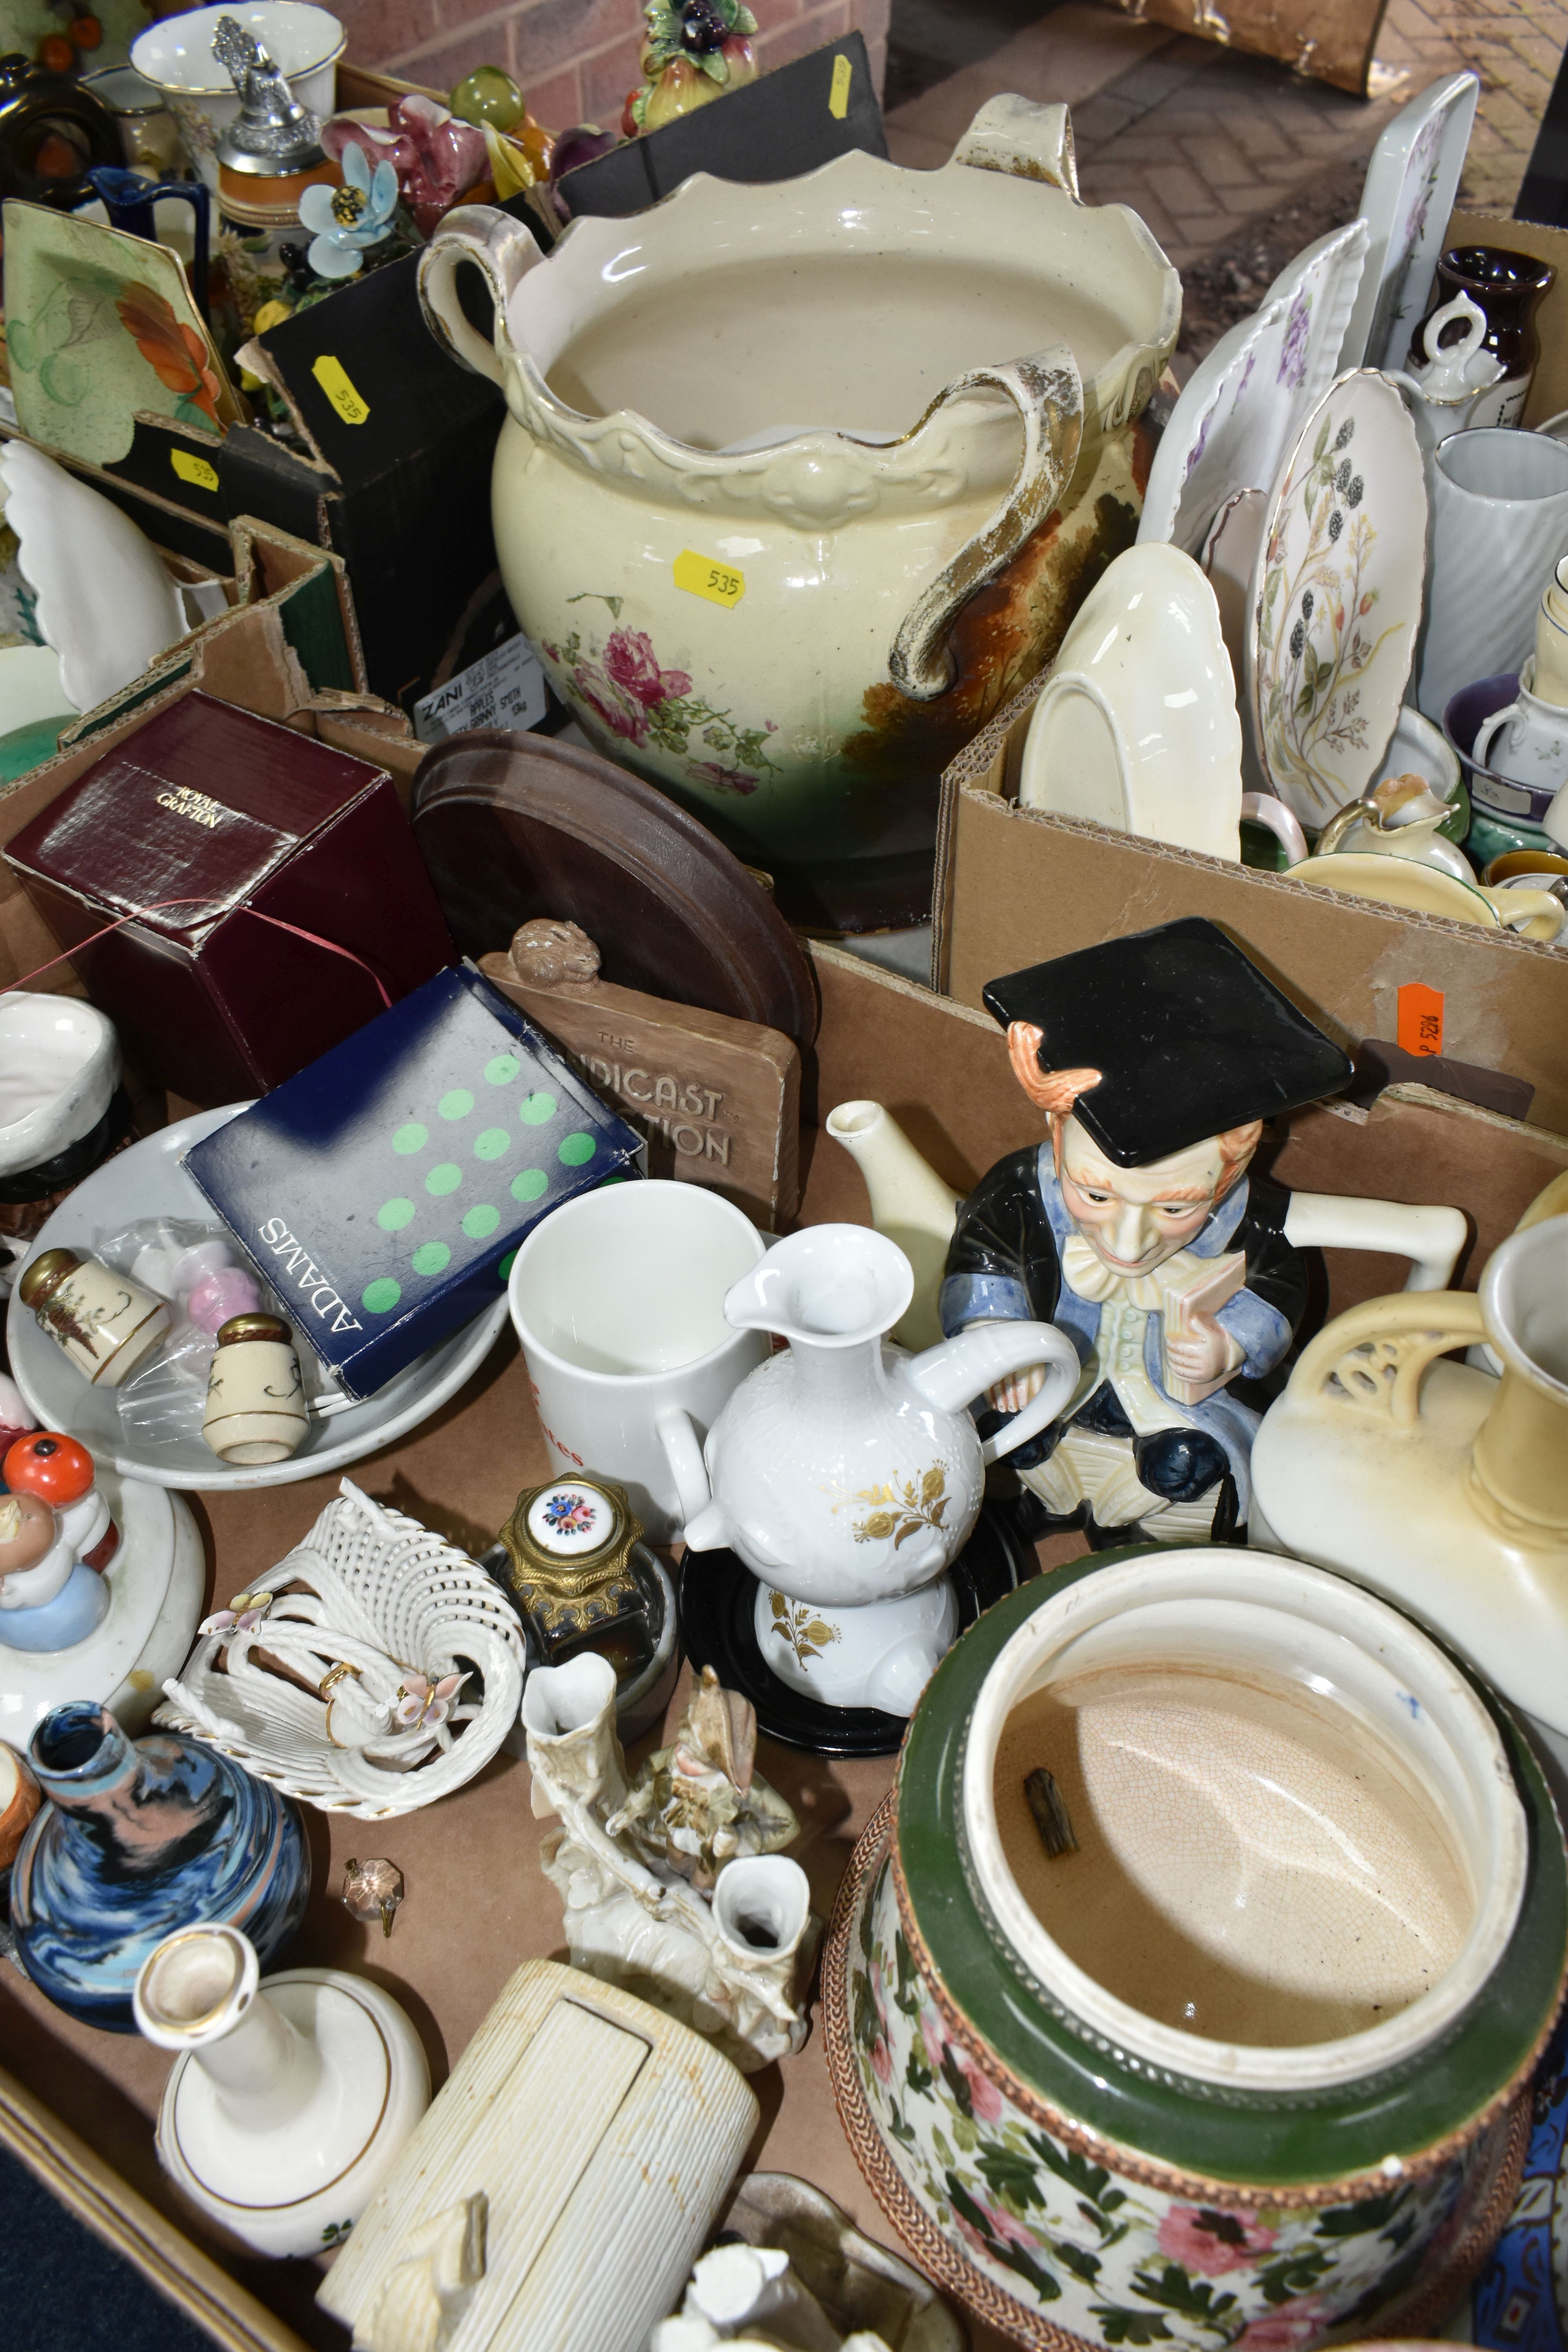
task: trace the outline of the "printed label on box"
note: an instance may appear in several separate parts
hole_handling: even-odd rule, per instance
[[[1407,983],[1397,991],[1397,1043],[1403,1050],[1413,1055],[1435,1056],[1443,1053],[1444,992],[1423,983]]]
[[[533,728],[546,713],[547,697],[542,670],[525,636],[511,638],[419,701],[414,710],[414,729],[418,740],[433,745],[458,732],[475,728],[495,727],[521,731]]]

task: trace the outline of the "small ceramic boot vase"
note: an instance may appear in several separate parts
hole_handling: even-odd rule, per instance
[[[285,1971],[260,1983],[255,1948],[233,1927],[193,1927],[168,1937],[151,1954],[139,1972],[134,1997],[135,2024],[149,2041],[178,2054],[161,2105],[156,2145],[164,2169],[201,2210],[265,2255],[308,2257],[339,2242],[366,2208],[430,2102],[425,2051],[401,2007],[370,1980],[325,1968]]]
[[[1568,1213],[1520,1229],[1488,1261],[1479,1294],[1447,1292],[1367,1300],[1329,1324],[1301,1355],[1285,1392],[1266,1414],[1254,1444],[1251,1542],[1331,1568],[1367,1585],[1416,1617],[1463,1654],[1520,1709],[1558,1768],[1560,1789],[1568,1774]],[[1447,1358],[1451,1350],[1486,1339],[1503,1367],[1501,1379]]]
[[[626,1989],[711,2040],[745,2074],[800,2049],[806,2035],[804,1994],[820,1932],[804,1870],[775,1850],[799,1833],[795,1814],[751,1769],[756,1722],[750,1706],[705,1672],[669,1748],[647,1761],[629,1788],[615,1725],[616,1676],[607,1659],[587,1651],[563,1667],[536,1669],[524,1686],[522,1711],[535,1817],[558,1816],[562,1825],[542,1841],[542,1865],[562,1897],[572,1966]]]

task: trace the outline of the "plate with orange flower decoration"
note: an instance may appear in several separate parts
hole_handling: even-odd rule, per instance
[[[167,247],[44,206],[12,200],[4,206],[5,333],[10,381],[21,429],[28,437],[85,463],[110,465],[129,453],[138,414],[152,413],[216,438],[245,415],[191,294],[182,263]]]

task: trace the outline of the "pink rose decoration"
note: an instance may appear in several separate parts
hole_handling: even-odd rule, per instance
[[[1160,2252],[1201,2275],[1214,2277],[1244,2268],[1272,2251],[1278,2232],[1256,2225],[1246,2212],[1222,2213],[1176,2204],[1167,2212],[1157,2231]]]
[[[886,2086],[890,2081],[892,2070],[890,2057],[885,2039],[879,2033],[874,2041],[871,2051],[871,2063],[879,2080]]]
[[[649,636],[639,631],[616,630],[605,647],[604,667],[611,680],[638,704],[650,710],[666,699],[684,698],[691,690],[689,675],[678,671],[661,672]]]
[[[423,236],[430,236],[442,215],[467,192],[489,176],[489,151],[481,130],[455,119],[447,108],[416,94],[395,100],[388,110],[388,125],[384,130],[337,116],[322,126],[322,148],[335,161],[341,162],[344,149],[353,142],[364,149],[371,163],[389,161],[396,174],[400,190]]]
[[[228,1265],[204,1275],[192,1289],[185,1304],[190,1319],[199,1328],[214,1335],[230,1317],[257,1311],[260,1304],[259,1289],[254,1279],[241,1268]]]
[[[954,2049],[952,2054],[955,2064],[963,2075],[968,2089],[973,2115],[977,2121],[994,2125],[1001,2120],[1004,2111],[1003,2101],[994,2085],[958,2050]]]
[[[934,2072],[941,2070],[944,2050],[944,2041],[939,2025],[931,2011],[922,2008],[920,2019],[921,2029],[929,2063]]]

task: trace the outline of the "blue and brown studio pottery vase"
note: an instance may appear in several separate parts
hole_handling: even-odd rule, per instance
[[[825,2037],[838,2109],[867,2180],[929,2273],[1012,2340],[1047,2352],[1150,2344],[1202,2352],[1310,2352],[1324,2341],[1435,2332],[1474,2277],[1510,2209],[1529,2138],[1531,2076],[1560,2007],[1568,1940],[1568,1875],[1553,1803],[1529,1747],[1490,1695],[1410,1622],[1327,1572],[1258,1551],[1194,1548],[1104,1554],[1026,1584],[992,1608],[939,1665],[911,1722],[894,1789],[861,1839],[840,1893],[823,1963]]]
[[[135,2032],[131,1998],[140,1965],[163,1937],[188,1925],[228,1925],[241,1929],[255,1946],[264,1969],[275,1961],[300,1925],[310,1890],[310,1856],[299,1807],[220,1752],[165,1733],[132,1742],[104,1707],[74,1701],[56,1708],[36,1727],[30,1761],[47,1802],[31,1826],[12,1873],[11,1914],[19,1956],[30,1978],[57,2006],[83,2021],[115,2032]]]

